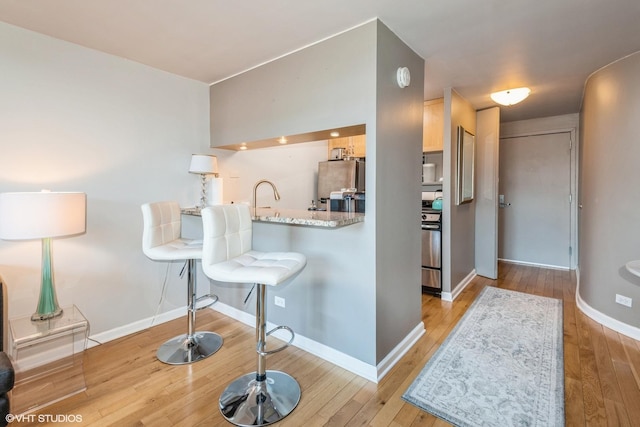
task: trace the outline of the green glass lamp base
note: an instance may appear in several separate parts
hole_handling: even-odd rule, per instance
[[[60,316],[63,314],[63,309],[58,307],[54,312],[46,313],[34,313],[31,317],[31,321],[43,321]]]
[[[44,321],[62,315],[63,311],[59,306],[57,301],[54,284],[54,280],[52,264],[51,238],[42,238],[42,260],[41,283],[40,296],[36,312],[31,317],[31,321]]]

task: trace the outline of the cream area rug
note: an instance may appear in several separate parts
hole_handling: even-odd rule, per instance
[[[564,385],[562,304],[560,300],[486,286],[402,397],[406,401],[456,426],[536,426],[564,426]]]

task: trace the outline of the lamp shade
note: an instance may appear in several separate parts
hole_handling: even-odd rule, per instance
[[[58,237],[79,234],[86,231],[86,194],[79,192],[44,192],[28,192],[0,193],[0,239],[9,240],[22,240]]]
[[[189,171],[190,173],[203,174],[217,174],[218,170],[217,157],[213,155],[193,154],[191,160]]]

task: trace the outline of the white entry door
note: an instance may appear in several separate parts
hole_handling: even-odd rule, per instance
[[[571,256],[571,132],[559,133],[500,139],[499,152],[499,231],[498,258],[506,260],[565,268],[570,268]]]

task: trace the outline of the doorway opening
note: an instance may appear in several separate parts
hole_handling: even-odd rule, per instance
[[[500,138],[499,164],[498,259],[511,262],[563,269],[575,269],[576,261],[576,237],[577,231],[575,205],[575,139],[573,130]]]

